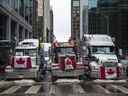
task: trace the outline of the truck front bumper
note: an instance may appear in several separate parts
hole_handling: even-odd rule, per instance
[[[93,70],[95,71],[91,71],[90,76],[92,78],[99,78],[99,71],[97,70]]]
[[[52,76],[61,77],[77,77],[84,74],[85,73],[84,69],[76,70],[64,71],[56,69],[55,69],[53,70],[52,71]]]
[[[36,69],[28,69],[30,70],[24,69],[15,69],[6,71],[5,75],[6,77],[6,79],[22,79],[20,78],[24,79],[35,78],[37,77],[37,72],[39,71],[35,68]]]

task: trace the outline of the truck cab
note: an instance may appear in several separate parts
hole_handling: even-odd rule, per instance
[[[77,78],[78,80],[79,76],[80,76],[84,74],[84,64],[82,64],[82,62],[77,59],[77,53],[74,46],[70,44],[67,42],[59,42],[58,45],[59,46],[57,46],[52,49],[53,53],[52,59],[53,63],[52,64],[52,68],[51,73],[52,71],[52,77],[61,78]],[[55,45],[57,45],[56,43]]]
[[[96,35],[90,34],[86,34],[84,37],[85,39],[83,48],[85,49],[86,57],[88,57],[88,61],[89,69],[90,69],[89,76],[92,78],[109,79],[116,79],[120,77],[122,73],[121,72],[122,64],[119,63],[118,60],[117,56],[115,52],[115,46],[113,42],[111,37],[107,35],[103,35],[95,34]]]
[[[24,79],[28,78],[37,79],[35,80],[39,79],[41,74],[40,73],[40,66],[41,62],[40,64],[39,48],[39,41],[36,39],[26,39],[20,42],[19,43],[15,50],[15,54],[12,59],[12,61],[9,67],[8,65],[6,68],[6,77],[9,79],[13,79],[24,78]]]

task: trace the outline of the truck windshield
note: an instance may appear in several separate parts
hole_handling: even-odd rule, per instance
[[[58,50],[60,54],[74,54],[75,53],[73,48],[62,48],[64,47],[58,49]]]
[[[35,49],[16,49],[16,56],[36,56],[37,54],[37,50]]]
[[[91,53],[94,54],[114,54],[115,52],[114,51],[114,47],[112,46],[92,46],[90,49]]]

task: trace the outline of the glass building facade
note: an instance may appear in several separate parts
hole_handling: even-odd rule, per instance
[[[71,0],[71,34],[72,38],[79,40],[80,36],[80,0]]]
[[[5,39],[14,40],[14,38],[18,39],[19,41],[24,39],[27,38],[32,37],[32,27],[33,11],[33,4],[34,0],[0,0],[0,12],[1,10],[0,17],[0,22],[1,20],[0,27],[0,39]],[[20,30],[21,29],[23,30]]]
[[[92,34],[107,34],[115,38],[115,42],[117,47],[121,49],[123,49],[123,53],[127,53],[128,51],[128,42],[127,44],[128,38],[127,39],[128,33],[128,0],[88,0],[88,30],[89,30],[88,32]]]
[[[28,23],[32,24],[32,20],[33,8],[33,0],[0,0],[0,3],[3,5],[7,5],[12,8],[20,15],[25,18]]]

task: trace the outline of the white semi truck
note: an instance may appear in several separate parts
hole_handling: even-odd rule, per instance
[[[52,80],[54,81],[60,78],[75,78],[79,79],[80,76],[84,75],[84,71],[85,67],[83,63],[82,65],[82,61],[80,61],[79,57],[77,55],[77,50],[76,48],[78,47],[74,44],[74,40],[73,42],[54,42],[52,48],[52,66],[51,70],[52,76]]]
[[[9,79],[13,79],[26,78],[30,78],[38,80],[40,79],[41,73],[40,65],[41,65],[39,53],[39,40],[35,39],[26,39],[22,41],[21,41],[16,48],[15,52],[15,56],[12,57],[10,63],[11,64],[7,66],[5,70],[6,72],[6,78]]]
[[[82,53],[84,50],[83,60],[85,64],[85,65],[89,66],[85,69],[86,71],[87,75],[92,78],[105,79],[114,79],[121,78],[122,72],[122,63],[121,65],[118,61],[117,55],[115,53],[115,46],[113,42],[111,37],[107,35],[91,34],[85,34],[84,37],[83,45],[82,46],[82,51],[83,49]]]

